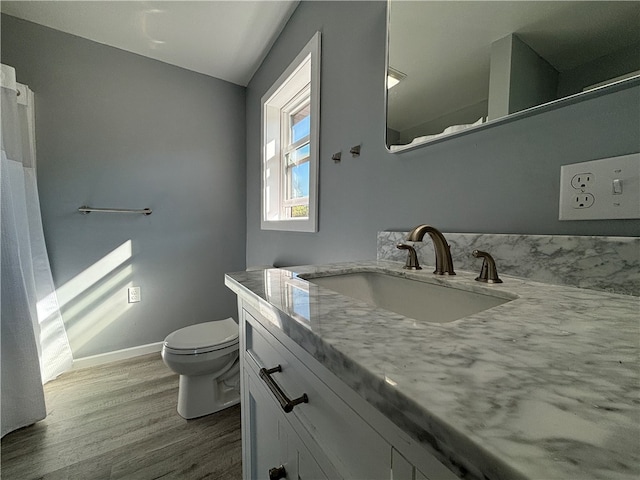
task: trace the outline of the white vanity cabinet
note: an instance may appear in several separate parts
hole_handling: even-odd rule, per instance
[[[315,360],[298,345],[276,328],[264,328],[270,321],[239,297],[241,338],[243,473],[245,480],[285,478],[290,479],[320,479],[451,480],[457,478],[429,453],[417,447],[405,434]],[[286,414],[278,396],[286,406],[287,396],[296,406],[288,405]],[[431,471],[423,474],[425,464]],[[410,456],[401,450],[408,447]]]

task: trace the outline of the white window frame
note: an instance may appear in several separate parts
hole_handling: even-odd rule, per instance
[[[308,232],[318,232],[318,188],[320,101],[320,31],[316,33],[274,84],[261,99],[261,229],[266,230],[274,230]],[[287,176],[288,168],[286,154],[309,143],[309,197],[289,198]],[[290,116],[306,102],[307,97],[310,108],[310,135],[291,144],[289,139],[290,131]],[[287,217],[287,211],[298,205],[308,205],[308,217]]]
[[[308,205],[309,201],[309,196],[301,197],[291,198],[289,189],[290,183],[288,180],[289,169],[294,166],[298,166],[311,161],[311,153],[301,161],[290,163],[287,159],[287,155],[308,144],[311,145],[311,133],[295,142],[291,141],[291,117],[306,106],[310,104],[310,88],[308,85],[300,92],[286,105],[282,109],[281,121],[280,125],[286,128],[281,128],[282,143],[282,169],[281,173],[282,177],[282,187],[280,192],[281,196],[281,215],[286,218],[285,208],[289,208],[301,205]]]

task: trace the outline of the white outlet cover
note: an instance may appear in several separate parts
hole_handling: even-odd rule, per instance
[[[129,287],[128,290],[128,303],[136,303],[141,301],[140,292],[140,287]]]
[[[632,219],[640,219],[640,153],[633,154],[573,164],[561,166],[559,210],[559,220]],[[593,198],[593,202],[589,201],[585,205],[584,198]],[[577,182],[578,175],[581,181]]]

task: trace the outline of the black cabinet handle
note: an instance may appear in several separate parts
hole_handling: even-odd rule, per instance
[[[280,466],[269,469],[269,480],[278,480],[286,478],[286,471],[284,466],[280,464]]]
[[[265,382],[280,404],[285,413],[291,412],[295,406],[301,403],[308,403],[308,397],[305,392],[298,398],[291,400],[272,378],[271,374],[282,371],[281,365],[277,365],[276,367],[270,369],[262,368],[260,369],[259,374],[260,378]]]

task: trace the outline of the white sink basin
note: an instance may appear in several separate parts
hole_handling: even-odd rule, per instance
[[[304,279],[309,282],[336,292],[416,320],[441,323],[450,322],[483,311],[510,301],[511,299],[488,294],[483,294],[382,273],[370,272],[353,273]]]

